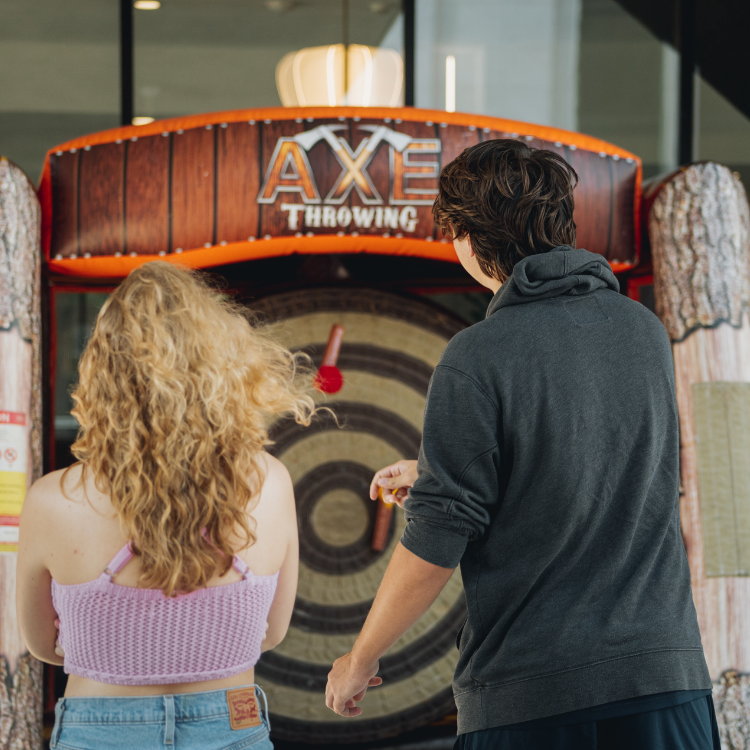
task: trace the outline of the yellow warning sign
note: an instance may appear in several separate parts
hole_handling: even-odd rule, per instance
[[[0,518],[7,517],[19,517],[26,491],[26,474],[21,472],[16,472],[0,471]]]
[[[26,472],[28,456],[28,438],[26,420],[26,414],[17,412],[0,411],[0,552],[18,551],[18,522],[26,492]]]

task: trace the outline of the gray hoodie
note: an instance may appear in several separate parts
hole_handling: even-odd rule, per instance
[[[433,375],[428,395],[418,477],[405,505],[407,525],[401,542],[420,558],[443,567],[461,566],[469,614],[459,638],[460,655],[454,681],[459,733],[522,722],[614,701],[662,692],[711,688],[690,588],[690,572],[679,529],[679,433],[670,342],[662,325],[645,307],[619,294],[619,284],[603,256],[565,246],[523,259],[492,300],[485,320],[458,334],[447,347]]]

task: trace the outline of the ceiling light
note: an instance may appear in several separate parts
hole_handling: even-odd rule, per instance
[[[274,12],[285,12],[295,7],[298,4],[292,0],[266,0],[265,5],[268,9]]]
[[[132,118],[132,125],[139,126],[147,124],[153,122],[155,118],[147,116],[137,116]]]
[[[307,48],[286,54],[276,66],[276,79],[279,96],[284,106],[374,106],[395,107],[401,104],[403,81],[403,62],[400,55],[394,50],[355,44],[349,45],[338,44],[326,46]]]
[[[160,8],[161,4],[158,0],[136,0],[134,3],[134,8],[141,10],[155,10]]]
[[[447,55],[445,61],[446,65],[445,84],[445,109],[449,112],[455,112],[456,106],[456,61],[454,55]]]

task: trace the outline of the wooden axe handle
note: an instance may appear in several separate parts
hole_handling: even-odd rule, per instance
[[[387,504],[383,499],[383,488],[379,490],[378,504],[372,538],[371,547],[374,551],[383,551],[387,542],[391,519],[395,504]]]
[[[327,345],[322,359],[321,366],[335,366],[337,362],[344,333],[344,327],[335,323],[332,327]]]

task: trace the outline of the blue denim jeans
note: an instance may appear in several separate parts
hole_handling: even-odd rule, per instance
[[[55,708],[55,723],[50,742],[51,750],[215,750],[274,750],[269,737],[269,725],[266,696],[256,684],[255,692],[263,721],[259,726],[235,730],[231,729],[226,690],[146,697],[84,697],[60,698]]]

